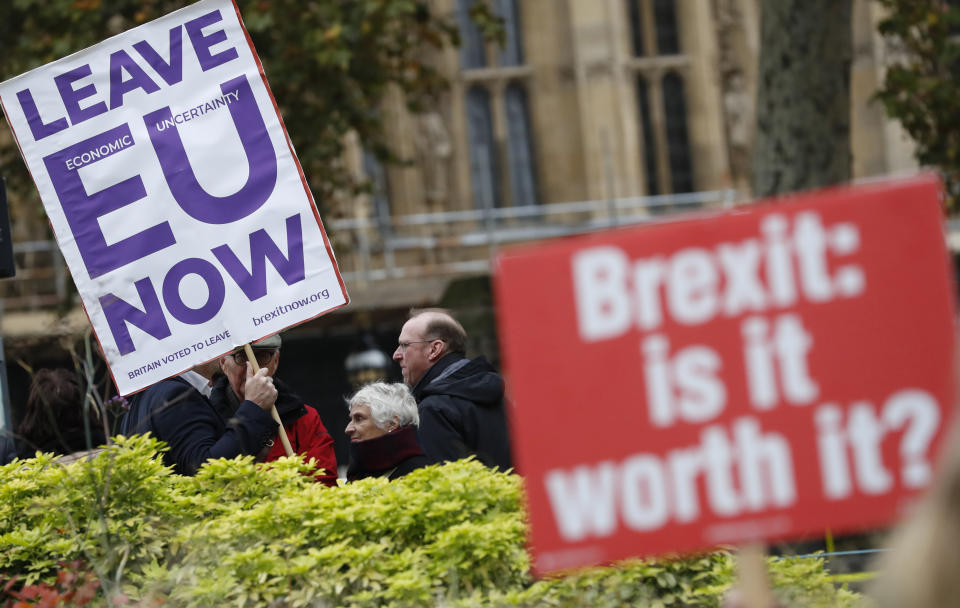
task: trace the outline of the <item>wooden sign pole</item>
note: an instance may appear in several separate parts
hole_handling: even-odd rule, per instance
[[[287,456],[295,456],[284,427],[281,421],[275,405],[271,405],[271,414],[273,418],[279,425],[279,436]],[[247,357],[247,360],[251,362],[254,373],[258,372],[260,368],[250,344],[248,343],[244,345],[244,350]]]
[[[773,608],[774,604],[770,586],[767,575],[765,548],[759,543],[751,543],[741,547],[738,553],[737,560],[738,577],[739,581],[738,585],[741,595],[743,608]]]

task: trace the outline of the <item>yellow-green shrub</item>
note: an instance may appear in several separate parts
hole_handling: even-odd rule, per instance
[[[304,465],[284,458],[265,467],[247,458],[209,462],[196,477],[180,477],[162,465],[159,443],[149,438],[122,438],[91,461],[59,466],[46,455],[0,467],[0,572],[31,582],[54,579],[58,562],[84,559],[102,580],[105,594],[121,592],[138,602],[180,606],[544,606],[717,606],[733,580],[732,559],[726,551],[675,561],[632,562],[536,581],[530,575],[520,477],[490,471],[472,460],[421,469],[393,483],[373,478],[335,489],[313,483],[299,472]],[[780,597],[791,605],[854,606],[857,596],[833,588],[819,560],[771,561],[771,575]]]

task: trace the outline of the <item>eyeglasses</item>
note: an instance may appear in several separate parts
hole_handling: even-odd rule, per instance
[[[429,340],[416,341],[402,342],[398,342],[398,346],[401,352],[405,352],[406,348],[414,344],[430,343],[438,339],[431,339]]]
[[[272,359],[277,352],[275,349],[253,349],[254,355],[259,366],[262,367],[266,366]],[[245,366],[248,360],[246,352],[241,350],[242,351],[237,351],[232,354],[233,359],[238,366]]]

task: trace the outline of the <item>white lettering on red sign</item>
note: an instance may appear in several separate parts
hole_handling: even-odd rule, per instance
[[[855,225],[846,222],[825,228],[819,214],[811,211],[798,214],[790,232],[788,219],[780,214],[769,214],[761,223],[762,238],[752,237],[737,243],[722,243],[712,251],[702,248],[685,248],[668,257],[658,256],[631,261],[621,249],[607,245],[582,250],[573,255],[573,275],[579,333],[585,343],[622,337],[632,326],[643,332],[659,329],[668,318],[682,325],[703,324],[718,316],[731,317],[747,312],[759,312],[792,306],[801,298],[816,304],[859,295],[865,288],[864,273],[857,264],[839,265],[830,273],[830,262],[855,254],[860,246],[859,233]]]

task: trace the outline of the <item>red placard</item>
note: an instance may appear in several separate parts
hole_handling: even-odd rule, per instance
[[[506,252],[497,259],[495,278],[500,338],[512,404],[510,419],[517,470],[525,477],[532,527],[531,548],[538,573],[637,556],[687,552],[723,544],[779,539],[881,526],[899,516],[909,498],[930,483],[932,464],[953,412],[954,297],[949,256],[945,246],[938,179],[924,176],[796,196],[693,219],[607,232]]]

